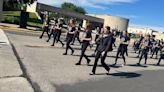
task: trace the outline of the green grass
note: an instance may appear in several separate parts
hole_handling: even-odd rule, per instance
[[[37,27],[41,28],[42,26],[42,24],[31,22],[27,22],[27,25],[33,27]]]
[[[2,15],[2,22],[15,24],[19,24],[20,19],[19,21],[20,14],[20,11],[4,11]],[[42,21],[38,19],[36,15],[34,14],[36,13],[31,13],[30,12],[29,17],[27,24],[28,26],[37,27],[42,27]]]

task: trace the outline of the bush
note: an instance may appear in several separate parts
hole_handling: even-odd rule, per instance
[[[2,22],[6,23],[19,24],[19,18],[17,17],[9,16],[11,17],[7,16],[3,16],[2,21]]]
[[[2,15],[2,19],[1,17],[2,22],[6,23],[19,24],[20,20],[19,22],[20,15],[20,11],[4,11]],[[36,18],[38,17],[34,14],[36,13],[31,13],[29,14],[29,18],[27,24],[27,25],[33,27],[42,27],[42,21]]]

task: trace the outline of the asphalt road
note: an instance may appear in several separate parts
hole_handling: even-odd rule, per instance
[[[89,75],[91,71],[94,59],[95,58],[91,58],[92,61],[90,66],[86,66],[86,61],[84,60],[83,59],[82,66],[75,66],[74,64],[79,60],[80,50],[79,51],[80,46],[72,46],[77,49],[76,50],[74,55],[72,57],[71,55],[65,56],[61,55],[66,51],[61,46],[61,45],[57,43],[54,48],[50,46],[52,41],[49,43],[46,42],[46,38],[40,39],[39,40],[39,35],[34,34],[30,33],[22,32],[6,31],[6,33],[9,39],[15,48],[18,54],[19,59],[22,63],[23,71],[26,71],[27,75],[31,81],[33,86],[37,92],[133,92],[163,92],[164,85],[163,74],[164,67],[162,66],[158,67],[153,65],[157,63],[157,60],[153,59],[149,59],[149,63],[150,65],[143,67],[138,67],[134,65],[139,61],[135,57],[138,55],[134,54],[129,48],[129,57],[127,57],[127,63],[128,65],[123,67],[117,68],[112,68],[109,76],[105,75],[105,71],[100,65],[97,70],[98,75],[93,76]],[[112,51],[114,52],[109,53],[107,60],[106,59],[107,64],[113,64],[114,62],[115,57],[114,57],[116,54],[116,50]],[[93,50],[88,49],[86,53],[87,55],[91,55],[93,52]],[[120,63],[124,63],[121,59],[117,62]],[[142,71],[144,72],[139,72]]]
[[[110,76],[103,79],[96,81],[90,81],[79,83],[72,85],[64,85],[57,87],[57,92],[163,92],[164,90],[164,81],[163,77],[164,75],[164,71],[143,71],[145,72],[127,73],[117,73],[110,75],[108,75]]]

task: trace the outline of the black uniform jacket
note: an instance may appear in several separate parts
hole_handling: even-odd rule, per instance
[[[98,48],[98,51],[102,51],[101,52],[105,51],[106,52],[114,50],[112,49],[113,39],[113,34],[111,32],[108,36],[100,38],[100,44]]]

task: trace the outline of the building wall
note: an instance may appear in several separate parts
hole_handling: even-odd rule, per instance
[[[104,19],[104,28],[106,26],[110,26],[112,30],[113,29],[116,29],[122,31],[124,31],[128,29],[129,21],[129,19],[119,17],[106,15],[89,15],[92,16],[99,18]],[[84,22],[83,27],[84,27],[86,23],[85,22],[84,20],[83,24]]]
[[[34,4],[28,5],[27,6],[26,11],[29,12],[34,12],[35,14],[37,6],[37,2],[32,3]]]
[[[116,30],[124,31],[128,29],[129,19],[121,18],[122,17],[109,16],[105,16],[104,21],[104,26],[109,26],[113,29],[118,29]]]
[[[153,30],[148,28],[141,28],[133,27],[129,27],[128,30],[129,33],[138,34],[152,34],[153,32]]]
[[[158,40],[163,39],[164,39],[164,34],[159,32],[154,32],[153,35],[155,35],[155,39],[160,39]]]

